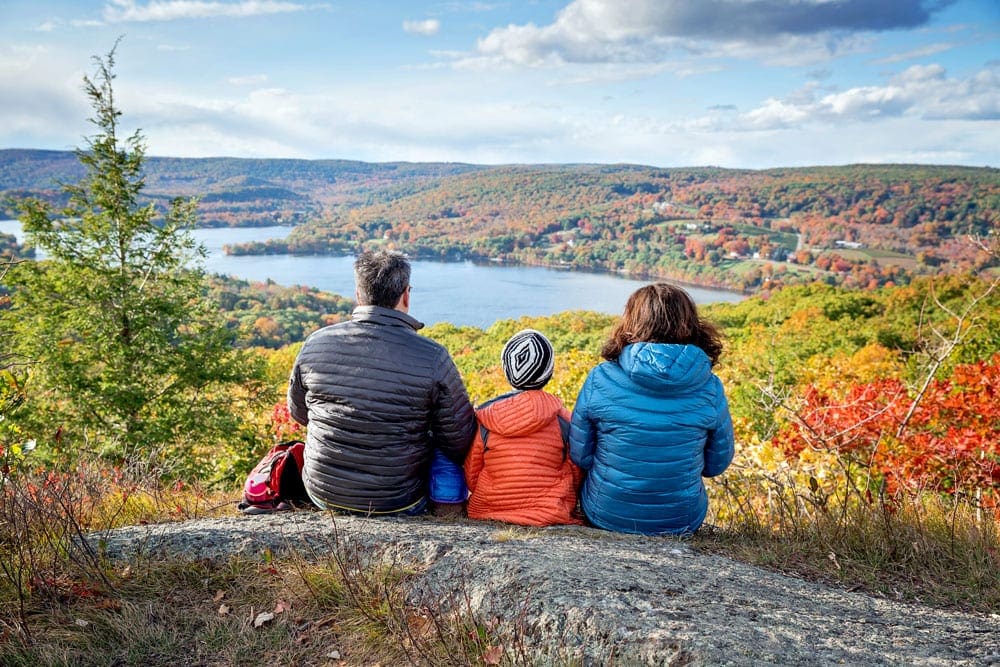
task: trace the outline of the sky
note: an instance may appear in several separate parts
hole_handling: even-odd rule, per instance
[[[1000,0],[163,0],[0,0],[0,148],[74,149],[94,132],[81,80],[95,71],[94,57],[107,54],[117,41],[115,90],[124,130],[141,130],[150,155],[194,157],[217,156],[500,164],[515,163],[630,163],[665,167],[710,166],[751,169],[861,163],[907,163],[1000,166]]]

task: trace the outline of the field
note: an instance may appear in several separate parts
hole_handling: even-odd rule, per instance
[[[898,252],[868,248],[863,249],[838,248],[829,250],[824,250],[821,254],[838,255],[849,260],[862,262],[870,260],[876,261],[880,264],[898,266],[909,271],[915,271],[919,268],[919,264],[914,256]]]

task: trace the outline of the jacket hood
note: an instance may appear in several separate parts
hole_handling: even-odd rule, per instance
[[[509,436],[520,436],[536,432],[555,418],[563,406],[560,398],[541,390],[527,390],[505,395],[486,403],[477,410],[477,418],[490,431]]]
[[[706,353],[698,346],[687,344],[635,343],[625,346],[618,360],[618,364],[631,380],[643,387],[655,391],[675,391],[703,385],[711,374],[711,362]]]

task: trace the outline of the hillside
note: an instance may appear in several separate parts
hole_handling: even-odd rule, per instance
[[[149,199],[165,205],[172,197],[199,197],[199,222],[205,226],[255,226],[302,222],[342,206],[357,206],[371,203],[374,192],[396,193],[400,196],[417,191],[429,181],[480,169],[472,165],[436,163],[368,163],[344,160],[323,160],[148,157],[144,165],[146,187],[144,193]],[[83,176],[83,169],[74,152],[19,149],[0,150],[0,199],[8,216],[13,212],[6,199],[10,197],[35,196],[60,204],[60,182],[75,182]]]
[[[991,270],[997,261],[975,243],[1000,227],[1000,169],[906,165],[861,165],[754,171],[711,168],[664,169],[637,165],[518,165],[496,166],[218,158],[148,158],[146,194],[164,203],[175,195],[200,197],[200,225],[297,224],[287,240],[233,248],[237,253],[348,253],[365,244],[389,244],[417,257],[527,263],[628,273],[640,277],[659,277],[748,291],[769,291],[782,285],[821,281],[865,289],[908,282],[916,275]],[[79,177],[73,153],[0,150],[0,195],[55,197],[52,182]]]

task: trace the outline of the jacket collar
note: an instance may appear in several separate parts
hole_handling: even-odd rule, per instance
[[[356,322],[371,322],[377,324],[396,326],[406,326],[414,330],[419,330],[425,325],[408,314],[395,309],[371,305],[364,306],[357,306],[352,313],[352,320]]]

